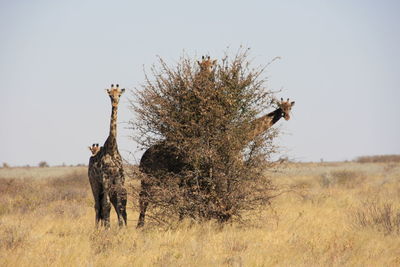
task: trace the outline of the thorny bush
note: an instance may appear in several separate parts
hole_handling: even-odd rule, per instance
[[[159,58],[159,65],[151,67],[151,75],[146,75],[145,83],[138,89],[133,92],[134,98],[129,101],[136,117],[129,122],[134,132],[133,137],[143,148],[159,145],[160,149],[168,150],[169,161],[180,161],[184,166],[176,173],[161,170],[151,177],[140,174],[147,182],[149,193],[147,197],[151,208],[148,213],[150,218],[158,222],[171,222],[171,218],[188,217],[198,221],[213,219],[223,222],[239,218],[243,211],[247,211],[269,203],[274,188],[269,180],[264,175],[264,170],[269,163],[270,155],[276,151],[273,141],[279,132],[275,129],[270,129],[257,136],[252,135],[252,121],[264,114],[275,105],[274,96],[275,92],[267,89],[264,73],[267,66],[252,68],[248,58],[248,50],[241,50],[232,58],[227,54],[211,68],[205,70],[199,61],[194,61],[184,55],[175,67],[171,67],[163,60]],[[135,188],[137,196],[140,188]]]

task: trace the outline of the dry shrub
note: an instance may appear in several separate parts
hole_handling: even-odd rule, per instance
[[[104,255],[110,254],[112,255],[114,249],[120,252],[132,253],[136,249],[137,245],[136,240],[132,240],[131,236],[127,235],[127,233],[119,228],[113,228],[105,230],[106,229],[97,228],[92,231],[89,236],[90,244],[92,251],[94,255],[100,254]],[[121,244],[124,244],[122,248]]]
[[[9,164],[5,162],[4,162],[2,167],[5,168],[10,168]]]
[[[42,161],[38,163],[38,167],[45,168],[45,167],[49,167],[48,163],[46,161]]]
[[[19,191],[20,193],[20,189],[23,188],[26,183],[26,180],[24,179],[17,179],[11,178],[13,179],[3,178],[5,179],[1,179],[0,188],[0,195],[5,195],[7,194],[12,195],[16,195]]]
[[[67,200],[71,201],[72,200],[81,202],[85,200],[87,196],[88,186],[88,179],[86,173],[75,172],[75,173],[70,174],[60,177],[47,180],[47,184],[49,188],[48,193],[46,197],[47,201]]]
[[[38,183],[32,179],[14,179],[2,179],[0,186],[0,193],[2,196],[0,203],[1,213],[6,214],[12,212],[19,212],[24,213],[31,210],[36,208],[41,202],[40,196],[38,194]]]
[[[0,193],[2,197],[0,200],[0,214],[6,214],[12,212],[26,213],[37,209],[41,207],[48,207],[51,203],[65,200],[69,201],[82,202],[86,200],[88,193],[88,181],[86,173],[77,173],[70,174],[60,177],[42,179],[28,178],[20,179],[16,178],[8,179],[1,179],[0,188]]]
[[[85,173],[76,171],[73,173],[59,177],[51,178],[53,179],[48,180],[50,185],[57,188],[74,187],[84,187],[88,185],[88,180],[86,172]]]
[[[242,257],[239,255],[234,255],[236,256],[226,257],[226,258],[223,263],[227,265],[227,266],[238,267],[244,266]]]
[[[101,229],[96,229],[91,233],[90,237],[90,241],[91,247],[95,255],[96,254],[103,254],[110,250],[115,245],[113,241],[115,237],[113,237],[115,233],[112,233],[110,229],[110,231],[105,231]]]
[[[9,249],[13,249],[23,244],[27,238],[28,234],[28,231],[20,225],[4,225],[1,221],[0,223],[0,249],[2,248]]]
[[[364,201],[361,206],[353,211],[353,223],[356,227],[365,228],[369,227],[377,230],[386,234],[400,234],[400,208],[395,208],[392,202],[381,202],[375,199],[370,200]]]
[[[82,209],[82,204],[80,203],[76,203],[76,201],[60,201],[55,204],[51,209],[47,209],[43,212],[50,212],[58,216],[63,216],[69,218],[77,219],[81,217],[85,214],[85,209]]]
[[[336,170],[338,171],[334,171],[327,173],[322,174],[319,181],[321,186],[325,188],[335,186],[339,186],[347,188],[354,188],[362,183],[363,183],[366,178],[366,176],[362,173],[357,171],[341,170]]]
[[[355,161],[359,163],[369,163],[388,162],[400,162],[400,155],[378,155],[374,156],[363,156],[356,158],[356,160]]]
[[[196,62],[183,56],[176,67],[170,67],[161,58],[158,66],[152,68],[152,77],[146,75],[146,80],[142,88],[134,92],[136,99],[130,103],[136,117],[129,123],[135,131],[134,139],[145,148],[157,145],[160,150],[167,151],[165,156],[172,164],[179,165],[180,171],[159,171],[151,177],[143,177],[144,181],[141,185],[148,187],[146,197],[151,207],[147,215],[160,223],[179,217],[188,217],[198,221],[213,219],[223,222],[240,217],[242,211],[254,209],[258,206],[268,204],[274,187],[264,174],[270,155],[276,150],[273,141],[278,132],[274,128],[256,136],[252,134],[254,120],[274,106],[274,93],[266,89],[265,84],[266,80],[262,77],[265,68],[251,68],[246,50],[241,51],[232,58],[226,55],[210,73],[201,72]]]

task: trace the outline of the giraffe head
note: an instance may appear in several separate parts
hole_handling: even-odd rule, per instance
[[[113,84],[111,84],[111,89],[106,89],[108,94],[109,95],[112,102],[112,106],[116,107],[117,105],[118,107],[119,100],[121,96],[125,91],[125,89],[119,89],[119,85],[117,84],[116,84],[115,88]]]
[[[99,152],[100,148],[98,142],[97,144],[93,144],[93,145],[88,147],[92,154],[93,157],[95,155]]]
[[[202,61],[197,61],[197,62],[200,67],[200,71],[203,72],[211,73],[216,64],[217,60],[212,60],[211,61],[210,56],[204,57],[206,56],[202,56]]]
[[[279,107],[282,111],[282,117],[286,118],[285,119],[285,120],[289,120],[290,118],[290,112],[292,107],[294,106],[295,102],[295,101],[290,102],[289,99],[289,97],[285,102],[282,97],[280,101],[278,104]]]

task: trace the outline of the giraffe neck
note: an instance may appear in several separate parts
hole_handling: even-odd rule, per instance
[[[252,126],[252,130],[249,135],[249,140],[253,140],[252,139],[268,130],[268,129],[283,117],[283,112],[281,108],[278,108],[278,109],[267,114],[251,122]]]
[[[118,105],[114,105],[113,103],[112,108],[110,124],[110,130],[109,135],[104,146],[109,150],[116,150],[117,148],[116,138],[117,134],[117,117]]]
[[[203,68],[196,74],[195,78],[198,80],[203,81],[201,80],[206,80],[210,78],[212,74],[212,71],[208,70],[210,69],[205,69]]]

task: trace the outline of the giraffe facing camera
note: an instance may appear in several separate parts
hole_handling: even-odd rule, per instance
[[[295,101],[290,102],[289,97],[285,102],[282,97],[280,101],[278,104],[279,107],[282,111],[282,115],[286,121],[290,119],[290,112],[292,107],[294,106],[295,102]]]
[[[118,106],[119,100],[121,96],[125,91],[125,88],[121,89],[119,89],[119,85],[117,83],[115,87],[114,88],[114,84],[111,84],[111,88],[106,90],[112,102],[112,105],[113,107]]]
[[[125,175],[123,167],[122,158],[119,153],[116,139],[117,135],[117,115],[119,100],[125,89],[119,89],[118,83],[115,87],[112,83],[111,88],[106,90],[111,100],[112,107],[109,136],[102,147],[99,147],[99,144],[94,144],[89,148],[92,152],[89,162],[88,174],[95,203],[95,211],[96,215],[95,220],[97,227],[99,223],[107,228],[110,226],[110,216],[111,204],[113,205],[117,214],[119,226],[127,225],[127,215],[126,211],[127,197],[127,192],[124,185],[125,179]]]
[[[92,156],[96,155],[99,151],[101,148],[101,146],[100,148],[98,142],[97,144],[93,144],[93,145],[88,147],[92,154]]]
[[[200,71],[203,72],[207,73],[211,73],[216,65],[217,61],[218,60],[212,60],[211,61],[210,56],[202,56],[202,61],[197,61],[197,62],[200,67]]]

